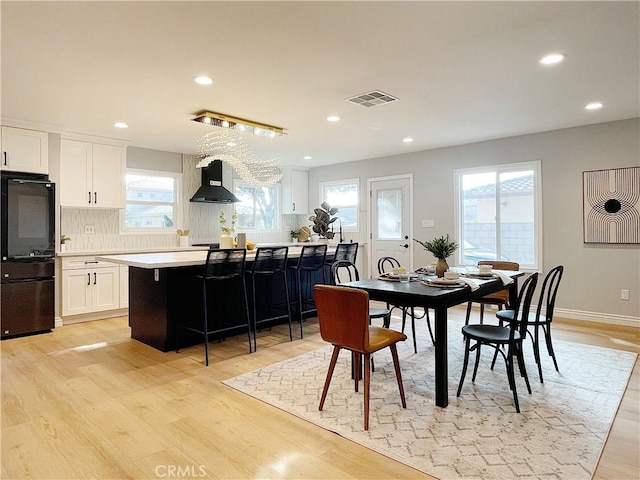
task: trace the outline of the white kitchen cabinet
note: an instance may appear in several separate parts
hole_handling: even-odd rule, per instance
[[[120,308],[120,267],[111,263],[96,261],[94,257],[72,257],[63,259],[62,266],[62,316],[66,316],[93,313],[108,310],[115,310]]]
[[[120,299],[120,308],[128,308],[128,302],[129,298],[128,289],[128,285],[129,267],[124,265],[120,265],[119,267]]]
[[[34,173],[48,174],[48,133],[39,131],[2,126],[2,158],[0,169],[4,170]]]
[[[61,140],[60,183],[59,187],[61,207],[101,208],[125,208],[125,197],[124,193],[126,165],[126,148],[121,146],[105,145],[66,139]]]
[[[282,182],[283,214],[307,214],[309,209],[308,206],[308,171],[289,169],[285,169],[283,172]]]

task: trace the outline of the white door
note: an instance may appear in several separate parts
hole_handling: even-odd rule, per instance
[[[378,275],[377,265],[380,258],[387,256],[394,257],[407,269],[412,269],[413,260],[412,229],[412,175],[400,176],[369,180],[370,202],[370,210],[371,268],[372,276]]]
[[[73,140],[63,139],[61,143],[60,176],[60,182],[59,189],[61,206],[88,207],[93,207],[92,164],[92,144]]]
[[[93,146],[93,182],[94,202],[95,206],[105,208],[125,208],[124,192],[126,161],[126,149],[123,147],[95,144]]]
[[[62,293],[63,297],[62,304],[62,316],[82,314],[88,313],[92,311],[91,293],[92,293],[92,277],[90,269],[79,269],[75,270],[66,270],[62,272]]]

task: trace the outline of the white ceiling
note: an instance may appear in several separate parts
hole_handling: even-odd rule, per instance
[[[639,82],[640,2],[218,2],[2,2],[2,98],[2,123],[51,125],[54,129],[129,140],[133,146],[184,153],[197,153],[197,138],[216,128],[190,121],[196,112],[206,109],[284,127],[289,135],[271,140],[256,137],[247,140],[259,156],[281,151],[285,164],[313,166],[363,159],[640,116]],[[377,89],[399,98],[398,102],[371,108],[346,103],[346,98]],[[552,51],[568,54],[565,62],[554,67],[538,65],[539,58]],[[207,88],[193,83],[194,75],[211,75],[216,82]],[[584,110],[585,103],[601,100],[606,107],[593,113]],[[129,123],[128,130],[117,130],[111,125],[117,120]],[[343,119],[334,124],[325,121],[330,113]],[[416,139],[412,144],[401,143],[406,135]]]

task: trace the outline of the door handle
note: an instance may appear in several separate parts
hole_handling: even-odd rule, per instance
[[[294,201],[292,204],[292,210],[294,213],[296,209],[296,205]]]
[[[94,192],[94,204],[97,204],[97,192]]]
[[[3,153],[3,162],[4,166],[5,166],[9,165],[7,163],[7,153],[5,150]]]
[[[96,285],[97,281],[97,274],[98,273],[94,272],[94,285]]]
[[[92,202],[91,192],[88,192],[88,203],[91,204]]]
[[[89,287],[91,283],[90,282],[90,273],[87,273],[88,278],[88,282],[87,284]]]
[[[409,245],[407,244],[401,244],[400,246],[405,248],[409,248]]]

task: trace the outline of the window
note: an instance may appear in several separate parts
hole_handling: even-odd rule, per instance
[[[456,170],[455,175],[457,230],[456,237],[460,244],[457,260],[459,264],[475,264],[480,260],[505,260],[518,262],[522,268],[537,269],[541,262],[541,193],[540,162],[521,163],[473,169]]]
[[[176,227],[180,225],[179,204],[181,181],[181,175],[173,173],[154,171],[127,169],[126,178],[126,206],[121,216],[122,220],[122,231],[132,233],[175,233]]]
[[[245,182],[236,180],[234,183],[234,194],[240,199],[240,203],[235,203],[235,208],[238,218],[237,226],[244,230],[279,230],[279,197],[280,191],[277,185],[266,187],[261,187],[253,186]]]
[[[320,183],[320,196],[322,200],[328,202],[330,206],[340,209],[337,214],[339,218],[338,224],[341,224],[343,231],[359,231],[358,219],[359,207],[359,179],[351,179],[347,180]]]

